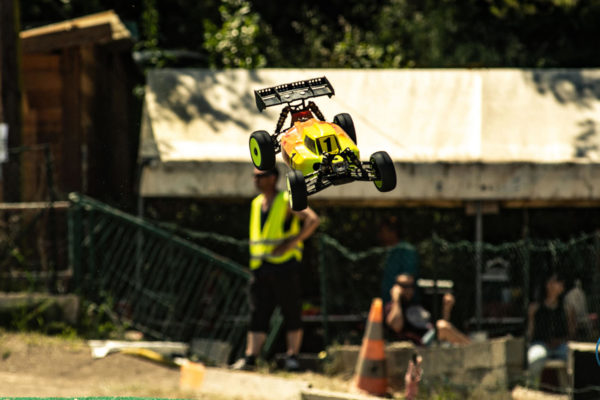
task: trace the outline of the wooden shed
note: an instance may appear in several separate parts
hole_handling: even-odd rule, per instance
[[[53,161],[53,178],[59,199],[72,191],[78,191],[108,201],[122,203],[131,200],[134,182],[139,120],[138,104],[133,93],[134,87],[141,77],[134,64],[131,53],[133,42],[129,31],[112,10],[75,19],[27,30],[21,32],[24,119],[21,145],[29,149],[22,153],[21,197],[23,201],[37,201],[47,199],[46,161],[42,145],[49,144]]]

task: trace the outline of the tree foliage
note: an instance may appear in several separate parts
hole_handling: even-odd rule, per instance
[[[200,2],[188,0],[22,0],[22,24],[25,28],[114,8],[123,20],[138,24],[141,44],[137,49],[166,50],[179,49],[200,54],[192,66],[257,68],[265,67],[395,68],[476,67],[590,67],[600,65],[600,52],[595,50],[594,39],[600,36],[600,0],[361,0],[332,0],[325,2],[315,0],[281,3],[264,0],[208,0]]]
[[[595,42],[600,35],[600,0],[303,0],[285,3],[266,0],[21,0],[22,27],[29,28],[114,8],[138,40],[135,51],[150,54],[146,62],[151,67],[173,66],[227,68],[416,68],[520,67],[525,68],[570,67],[599,67],[600,58]],[[445,238],[473,238],[473,221],[461,211],[410,210],[411,220],[417,218],[424,229],[406,233],[411,240],[422,240],[419,232],[430,235],[432,229]],[[329,209],[319,209],[324,218],[323,229],[339,232],[341,236],[364,243],[364,222],[379,219],[379,212]],[[246,217],[241,217],[247,205],[241,205],[239,211],[227,214],[240,225],[221,222],[222,214],[205,205],[181,220],[199,220],[195,229],[208,230],[228,227],[230,233],[241,237],[246,234]],[[511,232],[511,240],[519,236],[524,216],[516,211],[507,218],[504,211],[502,218],[488,217],[489,223],[504,227],[497,232]],[[552,233],[561,236],[567,234],[545,225],[537,231],[531,215],[531,234],[541,236]],[[167,210],[157,210],[156,218],[167,215]],[[507,228],[507,220],[511,220],[512,228]],[[180,54],[195,55],[184,59]],[[557,224],[566,229],[570,224]]]
[[[219,7],[220,20],[218,25],[209,19],[204,20],[205,35],[204,48],[208,53],[211,66],[231,68],[258,68],[266,66],[269,49],[277,47],[277,41],[271,33],[269,25],[265,24],[259,14],[252,10],[251,4],[246,0],[224,0]]]

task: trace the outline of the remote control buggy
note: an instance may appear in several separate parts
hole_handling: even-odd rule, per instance
[[[396,174],[394,164],[387,152],[381,151],[373,153],[368,161],[361,161],[354,124],[350,114],[340,113],[333,118],[333,122],[327,122],[316,104],[308,99],[321,96],[331,97],[335,94],[332,86],[326,77],[290,83],[254,91],[257,108],[261,112],[268,107],[284,104],[273,135],[264,130],[254,131],[248,140],[253,164],[260,170],[268,170],[275,167],[276,153],[282,153],[283,160],[291,169],[286,176],[291,208],[297,212],[307,207],[307,197],[332,185],[340,185],[355,181],[373,181],[376,188],[383,193],[393,190],[396,185]],[[282,129],[289,113],[291,116],[291,123],[289,127]]]

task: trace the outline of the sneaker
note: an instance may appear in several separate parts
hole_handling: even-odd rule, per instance
[[[286,357],[284,365],[285,370],[291,372],[295,372],[300,370],[300,366],[296,355],[290,355]]]
[[[247,356],[243,358],[241,358],[234,363],[231,367],[231,369],[236,370],[248,371],[252,371],[256,369],[256,358],[253,356]]]

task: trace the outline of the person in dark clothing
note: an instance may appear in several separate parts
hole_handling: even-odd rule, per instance
[[[431,321],[431,314],[415,300],[415,278],[409,274],[399,274],[390,292],[391,300],[386,306],[386,312],[385,321],[388,327],[394,332],[394,340],[408,340],[420,346],[428,344],[434,337],[436,332],[439,340],[446,341],[455,344],[466,344],[470,342],[469,338],[453,326],[450,322],[451,311],[454,304],[454,297],[448,293],[443,297],[442,312],[442,319],[436,321],[435,326]]]
[[[529,367],[530,385],[534,387],[538,386],[541,373],[547,359],[554,359],[567,360],[568,349],[567,344],[568,332],[567,317],[562,302],[562,295],[564,291],[564,280],[556,273],[552,273],[547,277],[543,288],[545,293],[541,302],[530,303],[528,315],[528,326],[527,333],[530,343],[527,354]]]
[[[394,215],[389,218],[382,220],[379,226],[378,237],[380,243],[388,249],[387,256],[384,263],[384,267],[381,285],[381,294],[383,303],[386,304],[391,300],[390,295],[390,290],[395,283],[396,279],[399,274],[409,274],[418,279],[419,261],[417,251],[412,245],[405,241],[401,240],[399,221]]]

